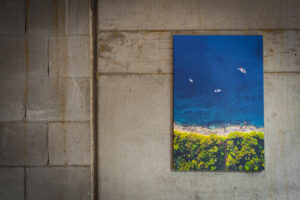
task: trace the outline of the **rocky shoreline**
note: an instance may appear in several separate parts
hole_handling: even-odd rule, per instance
[[[227,136],[229,133],[237,131],[240,132],[248,133],[253,131],[262,132],[263,132],[263,128],[257,128],[254,126],[249,126],[245,125],[239,126],[233,126],[221,128],[210,129],[205,127],[197,126],[182,126],[174,123],[174,130],[176,130],[186,132],[193,132],[198,133],[204,135],[215,134],[223,136]]]

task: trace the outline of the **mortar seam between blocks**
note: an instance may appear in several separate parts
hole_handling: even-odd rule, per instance
[[[300,28],[279,28],[263,29],[255,28],[257,29],[246,28],[240,29],[98,29],[97,31],[98,33],[105,32],[172,32],[181,32],[179,33],[188,32],[212,32],[217,31],[215,32],[220,32],[225,31],[223,32],[232,31],[252,32],[254,31],[270,32],[274,31],[299,31],[300,29]]]
[[[34,38],[39,37],[46,37],[44,36],[53,37],[78,37],[76,36],[81,37],[88,37],[88,35],[86,34],[66,34],[60,33],[62,34],[51,33],[41,34],[43,33],[39,34],[36,34],[28,33],[28,31],[23,33],[18,34],[14,33],[15,34],[0,34],[0,37],[21,37],[28,36],[30,39],[30,37]]]
[[[50,78],[50,65],[49,67],[50,63],[49,65],[50,58],[49,55],[50,49],[49,51],[50,46],[49,43],[50,45],[49,40],[49,36],[47,36],[47,77]]]
[[[66,120],[52,120],[54,121],[48,120],[26,120],[26,123],[46,123],[50,124],[59,123],[77,123],[81,124],[88,123],[91,121],[89,120],[78,121]],[[23,119],[21,120],[16,120],[4,121],[0,121],[0,123],[25,123]]]
[[[25,166],[24,169],[24,200],[27,200],[27,171]]]
[[[97,105],[98,101],[97,84],[97,51],[98,53],[97,44],[97,11],[98,7],[97,4],[97,0],[89,0],[89,25],[90,57],[90,68],[91,72],[90,91],[90,111],[91,141],[91,169],[90,167],[91,173],[90,180],[91,187],[90,192],[91,190],[91,200],[98,200],[100,195],[99,194],[99,189],[98,185],[99,179],[98,170],[98,161],[99,157],[98,150],[98,120],[97,115],[99,111]]]
[[[25,19],[24,20],[24,31],[25,35],[27,35],[28,29],[28,4],[29,4],[28,0],[24,0],[25,5],[24,14]]]
[[[0,169],[13,168],[27,168],[25,169],[32,168],[90,168],[90,165],[2,165],[1,164]]]
[[[46,157],[47,161],[46,159],[46,165],[49,166],[50,160],[50,154],[49,139],[49,124],[50,123],[46,122],[46,144],[47,158]]]

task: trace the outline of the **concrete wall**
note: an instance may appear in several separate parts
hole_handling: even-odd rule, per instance
[[[109,200],[126,199],[226,199],[230,200],[255,199],[300,199],[300,159],[298,154],[300,150],[300,25],[300,3],[296,0],[232,0],[226,1],[212,0],[98,0],[98,63],[97,78],[98,86],[99,199]],[[0,200],[33,200],[37,199],[50,200],[56,199],[71,200],[91,198],[90,145],[90,109],[89,12],[88,0],[0,0],[0,194]],[[188,172],[175,172],[171,170],[172,147],[172,37],[175,34],[259,34],[264,35],[265,120],[266,170],[260,173]]]
[[[90,149],[89,98],[90,92],[89,88],[90,80],[89,43],[89,9],[87,0],[0,0],[0,141],[0,200],[48,200],[61,199],[65,200],[90,199]]]
[[[99,189],[100,199],[108,200],[173,199],[210,199],[245,200],[253,199],[292,200],[300,199],[300,89],[300,2],[296,0],[253,0],[249,1],[231,0],[227,1],[217,0],[192,0],[188,1],[174,0],[99,0],[98,7],[98,65],[99,147]],[[208,172],[175,172],[171,169],[172,161],[172,36],[176,34],[248,34],[259,34],[264,36],[265,141],[266,170],[260,173]]]

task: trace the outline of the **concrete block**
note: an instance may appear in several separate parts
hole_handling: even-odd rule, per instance
[[[98,60],[99,72],[123,72],[146,73],[168,73],[172,71],[172,37],[170,32],[121,32],[114,31],[110,32],[100,32],[98,35]]]
[[[70,37],[50,37],[49,42],[49,71],[50,77],[90,77],[89,54],[89,41],[87,36],[72,36]]]
[[[28,37],[28,75],[29,79],[40,79],[44,78],[48,76],[48,38],[46,37],[41,37],[36,36],[32,37]],[[26,60],[26,38],[25,40],[25,62]]]
[[[99,110],[98,115],[101,126],[98,130],[99,134],[99,174],[101,174],[99,182],[100,199],[149,199],[151,194],[151,199],[166,199],[158,189],[158,184],[156,176],[169,171],[171,167],[169,160],[171,149],[171,130],[171,107],[172,103],[171,94],[171,75],[104,75],[99,78],[98,84],[99,100]]]
[[[300,170],[300,161],[298,152],[300,151],[300,144],[299,146],[300,138],[300,133],[298,132],[280,132],[280,147],[281,153],[280,157],[285,159],[284,160],[283,164],[282,162],[281,164],[283,173],[286,175],[282,177],[284,181],[286,189],[289,193],[284,195],[290,199],[299,199],[300,197],[300,181],[299,183],[300,178],[300,174],[295,172]]]
[[[300,169],[300,160],[297,152],[299,152],[300,128],[299,122],[300,118],[300,91],[299,87],[300,83],[300,74],[296,73],[267,73],[264,75],[265,115],[265,137],[266,177],[266,184],[268,193],[270,199],[296,199],[300,198],[300,185],[299,181],[300,177],[299,173],[295,173]]]
[[[27,179],[26,183],[27,185],[27,199],[30,200],[41,200],[39,199],[48,200],[60,199],[67,200],[90,200],[90,172],[89,168],[85,167],[72,167],[60,168],[53,167],[49,168],[27,168]]]
[[[298,154],[299,150],[297,143],[299,139],[300,127],[295,124],[298,118],[299,98],[298,86],[299,75],[283,75],[287,78],[276,78],[281,75],[266,75],[265,80],[265,153],[266,167],[265,171],[258,173],[202,172],[173,172],[172,167],[172,82],[171,75],[159,75],[100,75],[98,85],[99,99],[99,139],[99,184],[100,198],[109,200],[126,199],[176,199],[180,200],[187,199],[214,199],[237,200],[260,199],[298,199],[300,195],[299,190],[299,172],[300,162]],[[276,117],[271,115],[277,105]]]
[[[298,22],[300,15],[300,5],[293,0],[260,0],[244,1],[234,0],[226,1],[218,0],[214,1],[206,0],[191,0],[187,2],[178,0],[147,0],[143,1],[135,0],[119,0],[115,1],[107,0],[101,0],[98,4],[98,30],[176,30],[223,29],[288,29],[299,28],[300,24]]]
[[[0,62],[1,66],[0,71],[0,77],[1,79],[14,78],[25,78],[25,73],[26,69],[25,64],[25,38],[23,37],[13,37],[1,36],[0,39],[0,46],[1,44],[0,53]]]
[[[279,31],[264,31],[263,36],[264,34],[264,59],[265,71],[300,71],[300,48],[299,50],[300,42],[300,31],[296,30],[283,30]]]
[[[49,161],[50,165],[89,165],[91,162],[90,149],[90,128],[89,123],[49,123]]]
[[[298,154],[299,150],[300,132],[293,132],[285,130],[279,126],[275,127],[266,126],[265,131],[265,146],[267,146],[265,154],[266,158],[266,177],[264,189],[265,189],[269,199],[299,199],[300,195],[300,191],[299,190],[300,184],[298,180],[300,179],[300,174],[296,172],[300,169],[300,160]]]
[[[11,80],[0,80],[0,89],[1,93],[0,98],[0,121],[4,121],[19,120],[23,119],[25,113],[24,104],[24,87],[25,81]]]
[[[21,34],[25,33],[25,11],[24,13],[25,7],[25,1],[21,0],[1,0],[0,3],[1,4],[0,9],[0,21],[1,27],[0,34]]]
[[[0,66],[1,64],[0,73],[0,79],[25,79],[27,75],[28,79],[35,79],[40,78],[47,77],[48,54],[47,51],[47,37],[31,37],[9,36],[2,36],[0,39],[0,46],[1,44],[0,53]]]
[[[89,79],[69,79],[63,78],[61,79],[33,80],[29,81],[28,97],[27,110],[27,119],[37,121],[44,121],[48,120],[53,121],[85,121],[89,120]]]
[[[24,200],[24,169],[22,168],[0,168],[0,186],[1,184],[0,191],[0,199],[3,200]]]
[[[74,0],[64,0],[60,1],[52,0],[46,0],[42,1],[38,0],[31,0],[30,3],[28,13],[28,30],[29,34],[49,34],[53,35],[76,34],[88,34],[89,26],[88,1]]]
[[[281,130],[287,132],[296,132],[300,133],[300,123],[299,125],[300,117],[300,74],[294,73],[283,74],[279,73],[274,73],[270,74],[264,74],[265,105],[265,126],[273,127],[277,127]]]
[[[47,152],[46,125],[41,123],[29,123],[23,122],[9,123],[1,122],[0,125],[0,161],[0,165],[4,166],[19,165],[45,165],[47,162],[48,156]]]

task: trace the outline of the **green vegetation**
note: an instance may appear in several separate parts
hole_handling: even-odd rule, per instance
[[[215,134],[205,135],[194,133],[182,132],[175,130],[174,133],[174,166],[176,170],[184,171],[193,170],[234,170],[257,171],[264,170],[264,134],[261,132],[253,132],[249,133],[233,132],[226,136],[219,136]]]
[[[228,135],[227,140],[227,144],[228,158],[226,164],[229,170],[237,170],[256,171],[260,171],[264,169],[264,133],[260,132],[243,133],[239,132],[233,132]]]
[[[224,162],[223,158],[224,152],[222,143],[225,139],[219,136],[212,134],[208,136],[202,135],[195,133],[188,133],[184,132],[174,131],[174,159],[175,169],[182,170],[194,170],[198,169],[209,170],[216,170],[221,169],[222,165]]]

